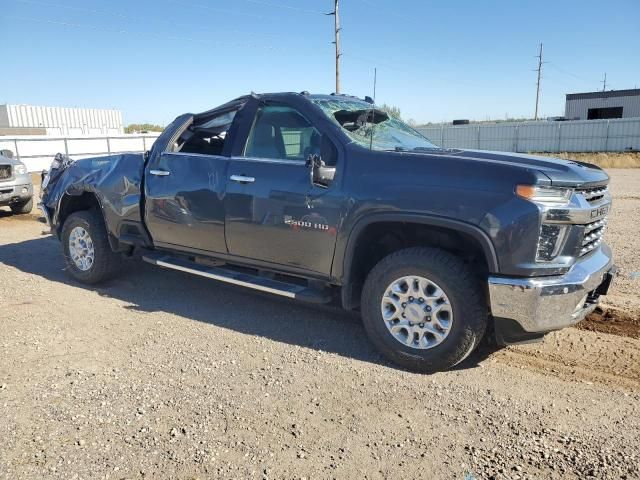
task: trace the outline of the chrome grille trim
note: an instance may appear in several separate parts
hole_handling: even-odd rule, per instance
[[[606,217],[591,223],[585,226],[585,235],[591,232],[607,225],[607,217]]]
[[[606,217],[595,222],[585,225],[584,234],[579,256],[583,256],[594,250],[602,243],[604,234],[607,227],[607,219]]]
[[[582,195],[589,204],[594,203],[604,198],[608,191],[608,186],[603,186],[582,188],[577,189],[576,192]]]

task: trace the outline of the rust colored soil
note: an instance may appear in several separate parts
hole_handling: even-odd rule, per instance
[[[581,322],[576,327],[585,330],[613,334],[637,339],[640,338],[640,318],[636,315],[631,315],[624,312],[611,309],[605,309],[597,308],[594,312],[589,315]]]

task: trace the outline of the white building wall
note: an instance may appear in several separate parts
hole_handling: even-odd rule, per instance
[[[0,105],[0,127],[17,127],[46,128],[47,134],[58,135],[85,135],[94,134],[113,135],[122,134],[124,130],[123,120],[121,111],[113,109],[93,109],[37,106],[23,105],[7,105]]]

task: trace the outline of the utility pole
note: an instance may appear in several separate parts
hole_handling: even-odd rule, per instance
[[[601,83],[603,84],[603,90],[601,91],[605,92],[606,91],[607,75],[605,71],[604,75],[604,79]]]
[[[341,89],[340,86],[340,59],[341,55],[340,46],[340,30],[341,32],[339,13],[339,0],[334,0],[334,11],[326,14],[327,15],[334,15],[334,37],[335,51],[335,70],[336,78],[335,93],[339,94]]]
[[[539,99],[540,93],[540,87],[541,75],[543,60],[543,45],[541,42],[540,46],[538,58],[537,79],[536,97],[535,112],[534,119],[537,120],[538,118]]]

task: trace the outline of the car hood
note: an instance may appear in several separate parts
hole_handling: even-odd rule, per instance
[[[7,165],[7,164],[12,165],[18,165],[22,164],[22,162],[16,158],[9,158],[3,155],[0,155],[0,164]]]
[[[606,172],[596,165],[572,160],[566,160],[552,157],[540,156],[516,153],[474,150],[457,150],[451,155],[480,161],[505,163],[518,166],[535,169],[541,172],[550,179],[552,185],[563,186],[579,186],[585,184],[605,184],[610,179]]]

